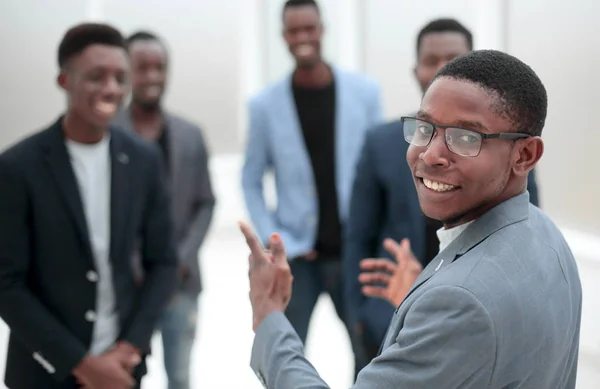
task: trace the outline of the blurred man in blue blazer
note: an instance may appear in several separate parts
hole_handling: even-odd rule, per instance
[[[269,86],[252,99],[249,105],[249,130],[242,176],[242,182],[246,205],[251,219],[263,243],[268,243],[270,234],[278,232],[284,240],[294,279],[294,295],[285,313],[304,343],[306,339],[310,318],[318,298],[324,291],[330,295],[340,318],[345,319],[343,296],[341,259],[343,230],[346,226],[352,185],[366,130],[383,121],[379,86],[364,76],[343,71],[326,63],[320,53],[323,30],[319,8],[315,1],[303,0],[288,0],[283,7],[283,36],[295,61],[295,70],[280,81]],[[263,176],[269,169],[274,173],[278,204],[274,210],[268,207],[263,192]]]
[[[409,144],[404,140],[400,119],[379,126],[368,132],[358,167],[354,184],[344,250],[344,266],[348,324],[352,330],[353,345],[357,372],[375,357],[382,341],[395,308],[385,300],[365,296],[358,281],[359,264],[362,259],[377,257],[393,257],[383,247],[384,238],[391,238],[398,242],[405,238],[409,239],[412,251],[424,268],[439,251],[439,241],[435,232],[442,226],[440,222],[426,218],[421,211],[411,172],[406,160],[406,154]],[[452,59],[470,52],[473,48],[473,38],[469,30],[454,19],[438,19],[427,24],[420,32],[417,39],[417,65],[413,71],[423,93],[441,68]],[[533,170],[529,175],[528,186],[531,202],[538,206],[538,195]]]

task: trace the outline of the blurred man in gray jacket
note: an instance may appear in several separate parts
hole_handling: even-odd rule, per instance
[[[172,199],[171,208],[173,218],[175,238],[178,245],[179,267],[179,287],[167,307],[160,325],[163,342],[165,366],[170,389],[189,389],[189,362],[196,329],[198,306],[198,296],[202,289],[198,253],[211,222],[215,203],[208,168],[208,152],[199,127],[164,110],[160,103],[166,85],[168,57],[165,46],[154,34],[147,32],[137,32],[128,39],[132,73],[132,103],[116,117],[116,124],[133,131],[149,141],[156,142],[162,151],[168,175]],[[138,269],[142,277],[144,270]]]

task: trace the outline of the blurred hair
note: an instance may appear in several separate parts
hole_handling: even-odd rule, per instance
[[[286,10],[290,8],[303,6],[307,6],[307,5],[315,7],[318,13],[320,13],[320,10],[318,5],[316,1],[314,0],[287,0],[283,6],[282,15],[282,17]]]
[[[457,20],[449,18],[440,18],[430,22],[421,29],[418,35],[417,40],[416,46],[417,56],[418,57],[420,53],[421,44],[424,37],[428,34],[432,33],[455,32],[463,34],[465,36],[469,50],[473,50],[473,38],[471,32],[459,22]]]
[[[64,36],[59,45],[58,52],[58,64],[61,70],[70,59],[84,51],[88,46],[96,44],[109,45],[126,49],[126,41],[119,31],[110,25],[97,23],[83,23],[75,26],[69,29]]]

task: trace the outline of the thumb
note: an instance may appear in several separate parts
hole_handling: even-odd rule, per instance
[[[384,248],[396,258],[397,258],[400,253],[402,252],[403,248],[394,240],[390,238],[388,238],[384,240]]]
[[[141,359],[139,355],[136,352],[129,357],[129,365],[132,367],[134,367],[140,364],[141,363]]]
[[[275,264],[287,262],[285,247],[281,238],[280,234],[272,234],[270,238],[270,245],[269,245],[273,258]]]

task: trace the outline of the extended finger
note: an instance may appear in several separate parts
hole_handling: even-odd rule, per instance
[[[397,266],[397,264],[387,259],[368,258],[361,261],[360,263],[360,267],[362,270],[375,271],[385,271],[393,274]]]
[[[361,290],[364,295],[369,297],[386,298],[386,289],[381,287],[371,286],[363,286]]]
[[[274,264],[287,264],[287,259],[284,244],[279,234],[272,234],[270,238],[270,247],[272,254]]]
[[[244,222],[240,221],[238,224],[242,232],[245,237],[247,244],[250,249],[252,254],[256,257],[261,257],[263,254],[263,248],[258,239],[250,227]]]
[[[361,273],[358,278],[359,282],[363,284],[379,283],[387,285],[391,282],[391,277],[389,274],[377,272],[370,272],[368,273]]]
[[[383,243],[384,248],[395,257],[396,257],[403,252],[404,247],[399,244],[394,240],[390,238],[386,238]]]

